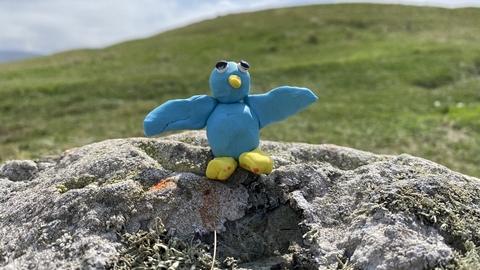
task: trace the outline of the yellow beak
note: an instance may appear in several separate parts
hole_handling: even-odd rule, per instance
[[[230,85],[234,88],[237,89],[241,87],[242,81],[241,83],[241,78],[239,76],[235,75],[230,75],[228,80],[229,80]]]

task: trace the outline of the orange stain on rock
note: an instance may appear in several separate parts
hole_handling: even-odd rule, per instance
[[[150,190],[154,191],[164,189],[172,184],[174,184],[173,183],[172,179],[168,178],[164,180],[161,180],[155,185],[150,188]]]

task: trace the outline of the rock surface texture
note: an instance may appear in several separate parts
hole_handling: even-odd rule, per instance
[[[236,269],[429,269],[458,266],[462,257],[480,245],[480,180],[457,173],[435,163],[408,155],[392,156],[378,155],[333,145],[314,145],[295,143],[261,142],[261,148],[275,159],[275,170],[269,175],[254,175],[240,168],[226,181],[213,181],[204,177],[205,169],[212,156],[203,131],[182,133],[162,138],[135,138],[103,141],[68,151],[56,161],[9,161],[0,166],[0,269],[86,269],[129,268],[125,258],[144,253],[145,258],[160,258],[153,253],[165,253],[167,248],[159,244],[148,254],[124,239],[143,232],[153,233],[160,219],[163,223],[165,244],[183,240],[189,248],[201,243],[207,247],[207,260],[213,253],[213,231],[217,231],[216,267]],[[172,259],[158,269],[181,269],[187,267],[180,251],[172,248]]]

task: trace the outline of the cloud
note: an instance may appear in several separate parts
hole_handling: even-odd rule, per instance
[[[118,42],[130,38],[137,38],[153,34],[160,29],[171,26],[176,17],[176,11],[180,9],[174,1],[138,0],[134,1],[124,0],[105,0],[101,1],[93,0],[65,1],[57,0],[35,1],[14,1],[5,0],[0,2],[0,24],[8,26],[0,31],[0,50],[11,49],[49,53],[79,47],[99,47]]]
[[[373,3],[382,3],[410,5],[429,6],[435,6],[449,8],[472,7],[480,7],[480,0],[369,0],[368,2]],[[366,2],[368,1],[362,0],[336,0],[335,3],[357,3]]]

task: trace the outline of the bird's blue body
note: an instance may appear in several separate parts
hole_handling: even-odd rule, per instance
[[[247,104],[240,102],[236,103],[224,104],[218,104],[210,116],[207,121],[207,137],[214,156],[224,156],[233,157],[238,160],[238,157],[245,152],[251,151],[259,146],[259,130],[260,130],[258,118],[253,111]]]
[[[257,149],[260,141],[259,134],[260,129],[273,123],[281,121],[301,111],[318,99],[309,89],[285,86],[277,88],[265,94],[255,95],[249,95],[250,89],[250,76],[248,72],[249,65],[244,60],[240,63],[221,61],[217,64],[210,77],[210,87],[214,97],[204,95],[194,96],[188,99],[171,100],[161,105],[148,114],[144,121],[144,131],[147,136],[153,136],[168,131],[188,129],[201,129],[206,126],[209,144],[215,157],[230,157],[238,161],[241,155]],[[251,168],[255,173],[256,168]]]

